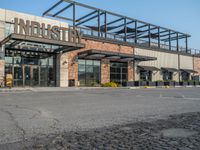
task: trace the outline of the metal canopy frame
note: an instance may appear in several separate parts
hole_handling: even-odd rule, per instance
[[[62,41],[47,39],[39,37],[35,37],[24,35],[12,33],[7,37],[4,40],[0,41],[0,47],[4,45],[5,45],[5,49],[27,51],[32,52],[51,53],[58,53],[68,51],[76,50],[85,47],[85,44],[74,43],[65,41]],[[38,45],[45,45],[49,48],[42,47],[38,47]]]
[[[164,71],[175,72],[179,72],[179,70],[175,68],[169,68],[163,67],[160,69]]]
[[[136,66],[140,69],[143,70],[156,71],[160,71],[160,69],[152,66]]]
[[[180,69],[180,71],[190,73],[199,73],[197,71],[190,69]]]
[[[76,2],[69,0],[60,0],[46,11],[43,14],[43,16],[47,16],[65,20],[72,22],[72,27],[78,29],[83,32],[83,35],[88,35],[88,31],[95,38],[104,38],[106,39],[112,37],[112,39],[121,41],[126,42],[140,46],[140,44],[145,44],[149,47],[157,45],[158,48],[166,49],[170,50],[174,50],[183,52],[184,48],[184,52],[188,53],[188,38],[191,37],[189,34],[182,33],[174,30],[162,27],[149,23],[135,19],[115,13],[83,4],[78,2]],[[90,12],[81,16],[82,17],[77,18],[78,11],[77,6],[81,8],[85,8],[91,11]],[[72,17],[70,18],[60,15],[65,11],[70,9],[68,8],[72,8]],[[185,44],[181,45],[184,47],[180,47],[182,38],[185,40]],[[94,25],[88,25],[92,20]],[[60,10],[59,6],[61,5],[65,5]],[[108,16],[116,19],[109,19]],[[98,35],[93,35],[95,31]],[[175,41],[175,46],[171,44]]]
[[[112,60],[127,61],[147,61],[156,60],[158,59],[154,57],[144,56],[129,54],[115,52],[111,52],[99,50],[90,49],[92,50],[83,51],[85,52],[80,52],[78,53],[78,57],[82,59],[89,59],[87,58],[93,59],[91,58],[96,59],[106,59],[104,58]]]

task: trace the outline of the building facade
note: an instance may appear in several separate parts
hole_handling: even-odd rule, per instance
[[[133,33],[137,36],[140,31],[140,37],[145,39],[145,36],[141,37],[142,31],[141,32],[142,25],[138,28],[134,30],[127,26],[125,31],[117,31],[116,35],[108,34],[106,33],[111,22],[105,24],[107,29],[97,28],[89,26],[86,28],[79,28],[79,26],[71,26],[66,22],[48,18],[35,16],[8,10],[0,9],[0,44],[1,48],[0,71],[0,76],[1,84],[4,84],[7,73],[13,75],[13,86],[18,87],[31,86],[35,87],[39,86],[43,87],[52,86],[64,87],[73,86],[97,86],[109,82],[116,82],[125,87],[128,82],[143,80],[146,81],[166,81],[173,80],[178,82],[191,80],[192,76],[196,76],[200,75],[200,56],[196,53],[188,52],[188,48],[186,44],[186,51],[183,52],[181,48],[177,48],[173,49],[172,42],[170,42],[170,47],[160,42],[161,36],[153,37],[154,35],[147,30],[152,40],[141,43],[141,39],[133,37],[129,39],[127,35],[121,39],[117,38],[121,33],[126,34]],[[156,47],[154,39],[159,39]],[[179,33],[175,33],[179,37],[184,37]],[[177,37],[175,44],[179,45],[178,41]],[[72,7],[76,4],[69,2]],[[90,15],[88,15],[81,18],[84,19]],[[173,41],[173,37],[168,37]],[[53,15],[56,17],[58,13]],[[131,43],[132,39],[135,43]],[[185,36],[187,41],[188,36]],[[80,21],[76,21],[80,24]],[[112,35],[112,37],[107,37]]]

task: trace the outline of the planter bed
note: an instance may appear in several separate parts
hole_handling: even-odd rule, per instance
[[[175,82],[173,81],[165,81],[164,84],[166,86],[175,86]]]
[[[147,86],[147,81],[135,81],[134,85],[137,86]]]
[[[149,86],[156,86],[156,82],[148,81],[147,84]]]
[[[181,81],[180,84],[182,86],[188,86],[188,82],[184,81]]]

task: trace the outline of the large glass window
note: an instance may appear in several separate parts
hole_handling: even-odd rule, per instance
[[[152,71],[148,70],[140,70],[140,80],[148,81],[152,81]]]
[[[78,75],[79,81],[81,86],[99,86],[100,82],[100,73],[101,75],[100,66],[100,61],[90,60],[80,60],[82,59],[78,60],[79,65],[78,66]]]
[[[55,86],[55,70],[54,63],[55,61],[53,56],[50,56],[45,58],[31,57],[34,56],[30,54],[30,58],[28,54],[27,57],[23,57],[15,54],[11,54],[10,52],[7,52],[5,58],[5,75],[8,74],[12,74],[13,76],[13,85],[16,86]]]
[[[163,74],[163,80],[165,81],[169,80],[173,80],[173,72],[167,71],[168,70],[162,72]]]
[[[128,79],[128,74],[127,63],[115,62],[111,62],[110,65],[110,80],[111,82],[115,82],[123,86],[125,86]]]
[[[190,78],[190,73],[186,72],[181,72],[182,81],[188,81]]]

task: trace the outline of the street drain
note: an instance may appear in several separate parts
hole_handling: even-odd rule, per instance
[[[166,129],[161,131],[161,133],[162,133],[164,137],[171,137],[169,138],[178,137],[185,138],[191,136],[195,134],[197,134],[197,132],[186,129],[180,128],[169,128],[171,129]]]

